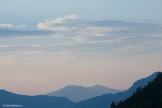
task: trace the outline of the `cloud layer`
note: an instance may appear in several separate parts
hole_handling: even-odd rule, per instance
[[[20,28],[27,27],[27,25],[17,24],[0,24],[0,28]]]
[[[68,49],[72,50],[81,49],[80,51],[84,49],[87,50],[92,50],[96,52],[99,50],[105,51],[106,50],[111,53],[118,52],[140,52],[151,52],[155,51],[155,53],[160,46],[161,48],[162,32],[162,26],[159,24],[137,23],[121,21],[114,20],[96,19],[82,19],[75,15],[69,15],[67,16],[51,19],[46,20],[43,22],[38,23],[37,28],[40,30],[35,30],[31,31],[27,30],[21,31],[23,30],[14,30],[0,29],[0,37],[5,37],[10,36],[15,39],[9,39],[4,41],[4,42],[1,40],[0,48],[15,48],[19,49],[21,48],[46,49],[50,49],[52,48],[57,49],[59,48],[63,50]],[[14,38],[18,36],[20,38]],[[153,49],[151,47],[157,47]]]
[[[162,33],[162,26],[157,24],[138,23],[126,22],[122,21],[104,20],[92,20],[80,19],[78,16],[74,15],[70,15],[62,17],[53,19],[51,19],[47,20],[38,24],[37,27],[42,30],[47,30],[54,31],[58,34],[64,35],[66,37],[73,37],[73,39],[80,42],[87,39],[88,40],[94,40],[95,42],[95,39],[101,41],[106,40],[109,42],[108,40],[114,38],[122,38],[139,37],[155,37],[158,35],[159,37]]]
[[[83,49],[89,48],[89,50],[95,49],[97,53],[100,50],[104,51],[107,50],[106,52],[113,53],[126,54],[130,53],[134,54],[138,54],[143,53],[141,54],[148,53],[157,53],[161,52],[158,49],[162,47],[161,45],[162,35],[162,25],[158,24],[144,23],[138,23],[121,21],[113,20],[106,20],[102,19],[92,20],[82,19],[77,16],[73,15],[68,15],[70,16],[59,17],[61,18],[50,19],[43,22],[39,23],[37,27],[40,29],[44,30],[48,30],[55,31],[58,36],[57,38],[62,38],[63,40],[70,39],[73,44],[79,48]]]
[[[54,34],[54,32],[50,31],[35,30],[19,30],[11,29],[13,30],[9,29],[0,28],[0,37],[11,37],[9,36],[13,37],[11,36],[16,37],[31,36],[42,36],[43,35],[44,36],[52,34]]]

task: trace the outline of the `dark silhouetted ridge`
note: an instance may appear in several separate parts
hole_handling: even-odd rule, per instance
[[[129,98],[122,102],[121,102],[117,105],[114,104],[116,103],[112,103],[111,108],[162,108],[162,73],[158,73],[157,77],[152,81],[154,82],[151,82],[146,86],[143,88],[141,87],[137,88],[136,92]]]

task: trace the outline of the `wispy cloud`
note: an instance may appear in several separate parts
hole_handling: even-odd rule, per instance
[[[27,25],[19,24],[0,24],[0,28],[22,28],[27,27]]]
[[[32,58],[37,59],[37,58],[42,59],[40,58],[44,59],[47,58],[49,61],[50,63],[50,59],[53,59],[54,62],[52,63],[55,63],[60,62],[61,59],[61,62],[65,62],[72,60],[76,59],[75,58],[75,57],[72,53],[72,52],[66,50],[54,51],[55,52],[49,51],[49,52],[37,50],[29,50],[25,51],[25,50],[23,51],[14,51],[11,53],[5,53],[0,54],[0,62],[1,66],[3,64],[13,64],[11,65],[21,63],[22,61],[26,61],[28,59],[34,59]],[[43,57],[45,58],[42,58]]]
[[[161,47],[162,33],[162,26],[159,24],[136,23],[121,21],[114,20],[92,19],[82,19],[75,15],[67,15],[67,16],[51,19],[49,19],[39,23],[38,24],[37,26],[39,30],[35,30],[31,31],[27,30],[21,31],[23,30],[16,30],[0,29],[0,36],[2,37],[12,36],[13,39],[1,39],[0,42],[0,48],[3,49],[20,49],[24,48],[29,49],[52,49],[50,48],[57,49],[68,49],[72,50],[79,49],[100,50],[100,49],[109,51],[110,52],[132,52],[144,50],[144,51],[148,50],[152,51],[153,50],[149,47],[152,46]]]
[[[114,52],[119,54],[123,53],[127,54],[128,53],[133,53],[131,54],[135,53],[138,54],[136,53],[142,52],[142,50],[146,48],[146,46],[142,46],[134,45],[135,46],[131,45],[133,46],[130,45],[128,46],[122,46],[115,49],[114,48]]]
[[[116,38],[123,40],[129,38],[124,38],[127,37],[131,38],[149,37],[153,37],[159,35],[160,37],[162,33],[161,29],[162,29],[161,25],[156,24],[138,23],[126,22],[122,21],[104,20],[93,20],[82,19],[75,15],[70,15],[66,16],[52,19],[49,19],[43,22],[38,23],[37,27],[42,30],[46,30],[55,31],[57,35],[63,36],[66,37],[70,37],[75,41],[82,43],[87,43],[91,41],[91,43],[95,43],[96,41],[101,42],[105,42],[105,41],[109,42],[113,40],[116,40]]]
[[[9,45],[0,45],[0,48],[8,48],[12,46]]]
[[[71,25],[71,23],[75,23],[73,22],[78,21],[78,16],[74,15],[67,15],[69,16],[59,17],[60,18],[46,20],[45,22],[39,23],[38,23],[37,27],[40,29],[45,30],[60,31],[62,32],[76,29],[74,24],[74,26]]]
[[[49,31],[35,30],[22,30],[8,29],[0,28],[0,37],[7,37],[12,36],[16,37],[31,36],[43,36],[41,35],[46,36],[52,34],[54,34],[54,32]]]
[[[95,31],[96,33],[105,32],[109,32],[107,31],[111,32],[112,30],[112,28],[107,26],[106,24],[106,26],[103,24],[105,20],[92,20],[80,19],[78,16],[74,15],[69,15],[67,16],[61,17],[53,19],[49,19],[43,22],[38,23],[38,26],[37,24],[38,29],[45,30],[49,30],[54,31],[59,33],[62,32],[72,32],[70,31],[77,32],[84,32],[82,31],[87,32],[87,31],[90,32]]]

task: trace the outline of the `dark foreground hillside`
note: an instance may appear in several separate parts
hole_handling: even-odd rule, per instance
[[[162,73],[161,74],[160,72],[154,81],[149,83],[147,86],[142,89],[143,88],[138,88],[134,94],[129,98],[124,101],[119,103],[120,104],[114,105],[116,104],[112,103],[111,108],[162,108]]]

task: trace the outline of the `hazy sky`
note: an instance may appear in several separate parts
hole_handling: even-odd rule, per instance
[[[17,93],[28,94],[39,94],[51,92],[67,85],[80,85],[87,86],[98,85],[98,84],[118,89],[125,89],[131,86],[132,83],[138,79],[145,77],[156,71],[162,70],[161,66],[162,62],[162,16],[161,12],[162,8],[162,0],[133,0],[135,1],[127,0],[86,0],[75,1],[69,0],[67,1],[59,0],[0,0],[0,89],[6,89]]]

